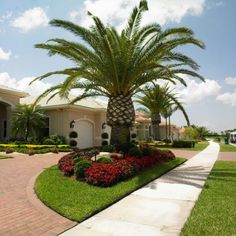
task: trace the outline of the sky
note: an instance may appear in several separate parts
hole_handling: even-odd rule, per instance
[[[200,65],[199,73],[206,79],[205,83],[199,80],[188,77],[184,77],[188,85],[187,87],[177,84],[174,90],[179,94],[180,100],[184,102],[186,110],[192,124],[206,126],[209,130],[218,132],[224,130],[236,128],[236,29],[235,25],[236,21],[236,0],[148,0],[149,10],[144,16],[142,23],[158,22],[163,28],[187,26],[195,32],[195,36],[203,41],[207,45],[204,50],[191,46],[185,46],[178,49],[192,58]],[[35,44],[45,42],[49,39],[58,37],[70,40],[75,40],[74,36],[64,30],[52,27],[48,24],[51,19],[60,19],[69,20],[86,27],[90,26],[92,22],[87,14],[87,10],[101,18],[104,23],[112,24],[119,30],[126,25],[126,21],[133,7],[138,4],[140,0],[118,0],[114,1],[108,0],[29,0],[0,0],[0,84],[26,91],[32,95],[38,95],[51,86],[61,82],[61,78],[51,78],[43,81],[37,82],[30,86],[27,85],[32,79],[47,72],[69,67],[72,63],[58,56],[49,57],[44,50],[34,48]],[[176,112],[172,117],[172,122],[179,126],[187,125],[181,112]]]

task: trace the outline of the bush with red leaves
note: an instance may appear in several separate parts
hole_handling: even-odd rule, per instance
[[[103,186],[105,187],[110,186],[118,181],[120,177],[120,172],[118,167],[112,164],[98,163],[94,163],[92,167],[88,168],[85,172],[85,178],[86,182],[92,184],[92,185]]]
[[[63,173],[63,175],[68,176],[72,176],[74,173],[74,168],[73,163],[74,153],[70,153],[66,155],[61,158],[58,162],[58,167]]]

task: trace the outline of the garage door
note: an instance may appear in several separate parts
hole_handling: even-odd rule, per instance
[[[78,146],[80,149],[92,147],[94,146],[93,143],[93,124],[91,122],[84,120],[80,121],[77,121],[75,127],[76,132],[77,130],[78,136],[78,140],[77,138]]]

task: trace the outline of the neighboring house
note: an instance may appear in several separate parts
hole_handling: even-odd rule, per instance
[[[0,140],[4,140],[9,138],[10,136],[10,126],[11,114],[12,110],[14,110],[16,103],[17,105],[20,101],[20,98],[24,98],[24,97],[28,96],[28,94],[24,92],[20,91],[1,85],[0,86]]]
[[[151,118],[148,117],[145,113],[141,112],[136,112],[135,125],[133,129],[133,132],[136,132],[138,141],[139,140],[148,140],[151,136]],[[184,133],[184,128],[180,128],[173,124],[172,123],[170,127],[171,135],[171,139],[174,140],[182,139],[183,131]],[[161,140],[166,139],[166,122],[162,121],[159,125],[160,131],[160,138]]]

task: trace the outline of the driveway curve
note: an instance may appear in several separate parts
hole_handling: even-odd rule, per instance
[[[3,236],[13,235],[16,236],[42,235],[46,236],[56,235],[77,224],[76,223],[65,218],[45,206],[36,196],[33,189],[35,180],[39,173],[46,168],[56,164],[58,160],[63,154],[50,154],[29,156],[22,154],[14,153],[9,156],[14,156],[14,159],[4,159],[0,160],[0,235]],[[1,156],[6,154],[0,153]]]

